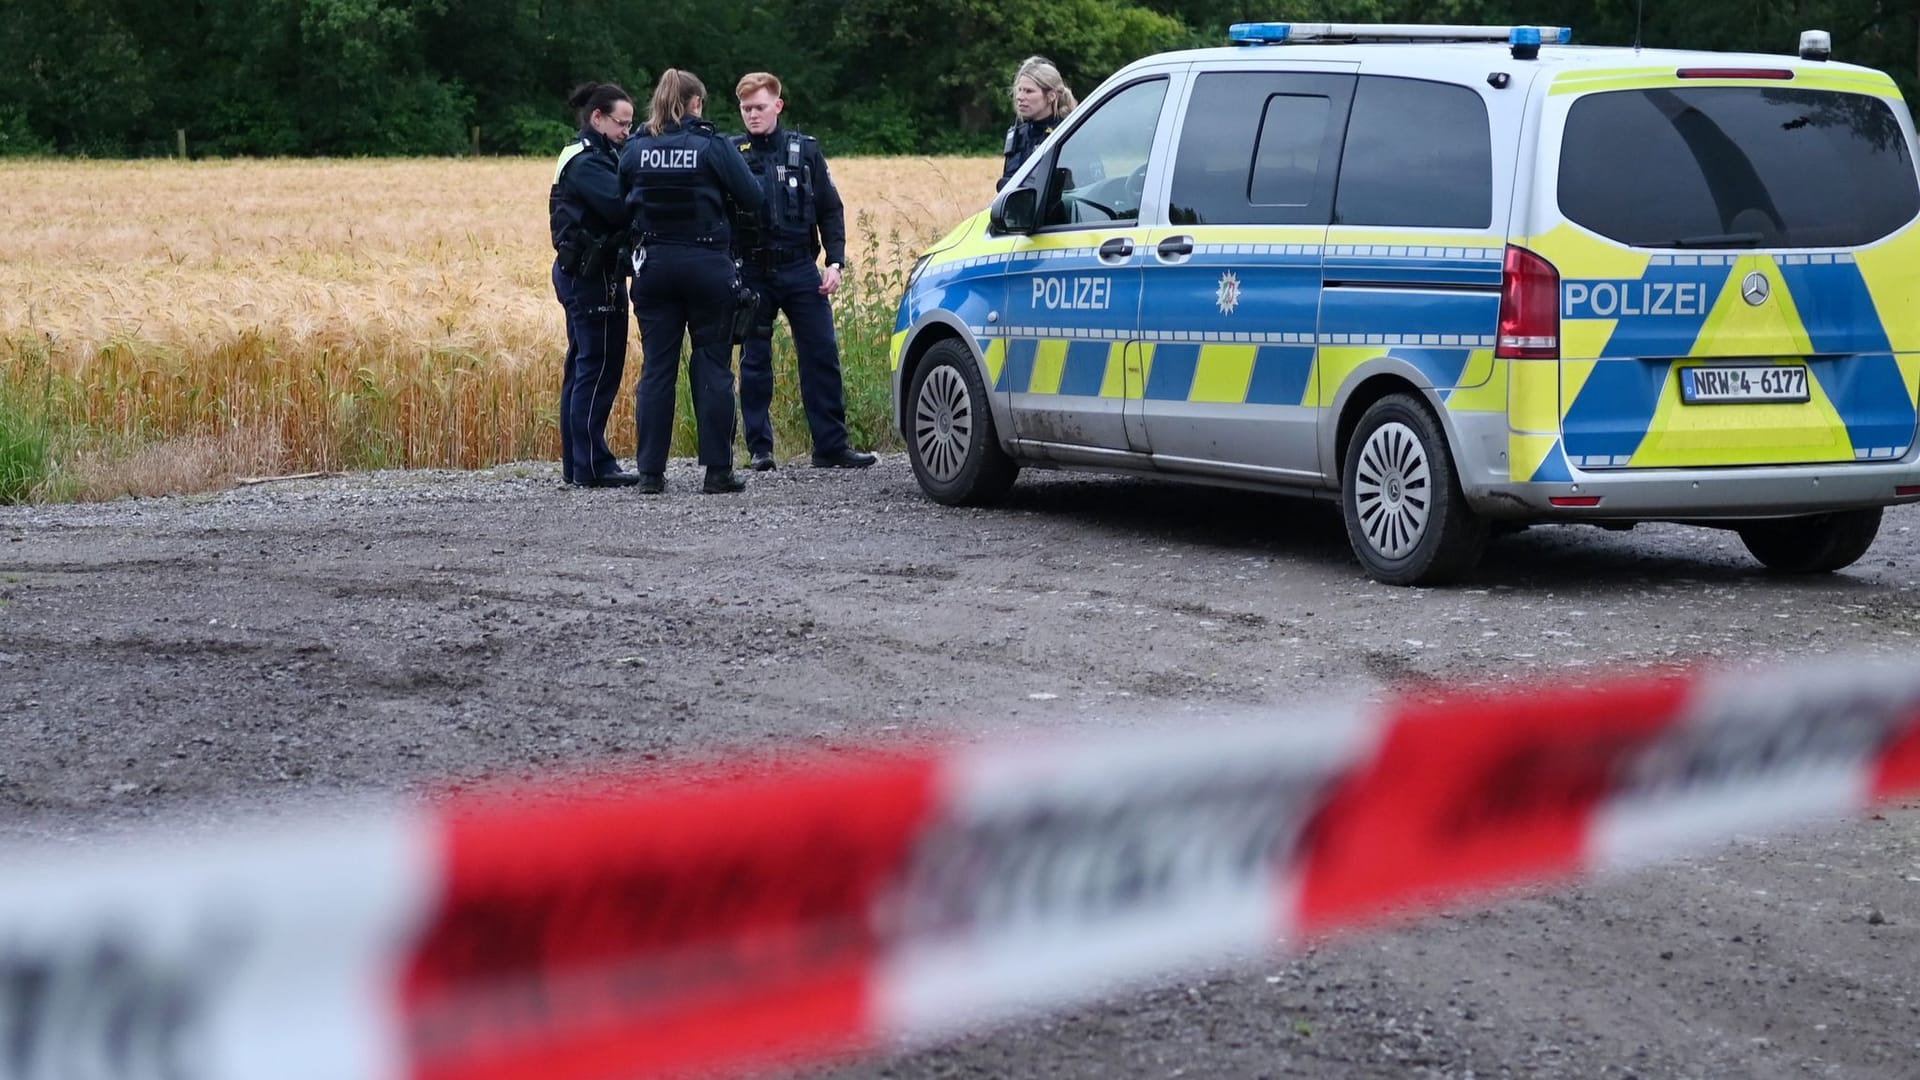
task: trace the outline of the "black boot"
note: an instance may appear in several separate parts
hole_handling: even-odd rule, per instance
[[[743,491],[746,485],[730,468],[708,468],[702,486],[702,492],[708,494],[733,493]]]
[[[876,464],[877,456],[867,452],[856,451],[849,448],[843,448],[836,452],[812,454],[811,464],[817,468],[866,468]]]

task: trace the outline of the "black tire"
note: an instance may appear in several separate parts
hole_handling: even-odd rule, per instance
[[[1812,574],[1833,572],[1855,563],[1867,552],[1877,536],[1883,513],[1881,507],[1748,523],[1736,529],[1750,553],[1770,571],[1783,574]]]
[[[1392,585],[1438,585],[1458,578],[1476,566],[1487,544],[1488,523],[1470,509],[1464,498],[1443,429],[1422,401],[1404,393],[1385,396],[1365,410],[1345,449],[1341,502],[1350,545],[1370,577]]]
[[[959,340],[949,338],[931,346],[913,377],[906,400],[904,434],[915,476],[923,490],[936,501],[948,505],[987,505],[1004,497],[1017,477],[1018,466],[999,444],[988,395],[970,350]]]

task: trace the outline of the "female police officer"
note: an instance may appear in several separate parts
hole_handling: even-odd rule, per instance
[[[651,494],[665,490],[664,471],[672,433],[682,334],[692,339],[689,375],[706,493],[737,492],[745,485],[733,472],[734,388],[731,367],[731,330],[741,284],[730,254],[730,200],[742,211],[757,213],[763,198],[741,155],[700,117],[707,91],[693,74],[668,68],[656,86],[645,131],[628,141],[619,165],[620,186],[632,217],[635,275],[631,294],[641,330],[644,357],[636,404],[640,491]]]
[[[1008,129],[1004,149],[1003,175],[996,183],[996,190],[1002,188],[1060,122],[1076,107],[1077,101],[1056,66],[1044,57],[1032,56],[1023,62],[1017,72],[1011,92],[1018,121]]]
[[[619,149],[627,139],[634,112],[630,95],[613,83],[588,83],[576,89],[568,101],[580,116],[581,130],[559,155],[549,199],[551,233],[556,255],[552,276],[558,298],[566,310],[568,344],[560,396],[563,477],[568,483],[591,487],[631,485],[638,477],[621,471],[605,439],[605,428],[623,377],[628,333],[627,311],[620,287],[624,279],[628,221],[617,174]]]

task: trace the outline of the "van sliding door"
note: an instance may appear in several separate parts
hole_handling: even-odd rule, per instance
[[[1177,140],[1164,221],[1146,236],[1143,297],[1138,344],[1139,400],[1146,442],[1157,466],[1185,471],[1287,482],[1312,482],[1319,472],[1312,372],[1322,276],[1321,255],[1332,210],[1337,163],[1354,82],[1351,64],[1296,70],[1199,70],[1194,79]]]

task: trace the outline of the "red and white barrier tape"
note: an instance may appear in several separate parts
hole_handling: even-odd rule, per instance
[[[344,1080],[567,1080],[709,1073],[850,1054],[1085,998],[1125,981],[1272,948],[1276,943],[1487,890],[1663,858],[1718,840],[1842,814],[1920,785],[1920,668],[1825,663],[1759,675],[1672,675],[1592,688],[1472,695],[1297,715],[1282,723],[1069,737],[1041,744],[968,748],[775,769],[720,783],[632,775],[623,786],[492,793],[200,843],[158,841],[76,853],[18,852],[0,865],[0,1080]]]

